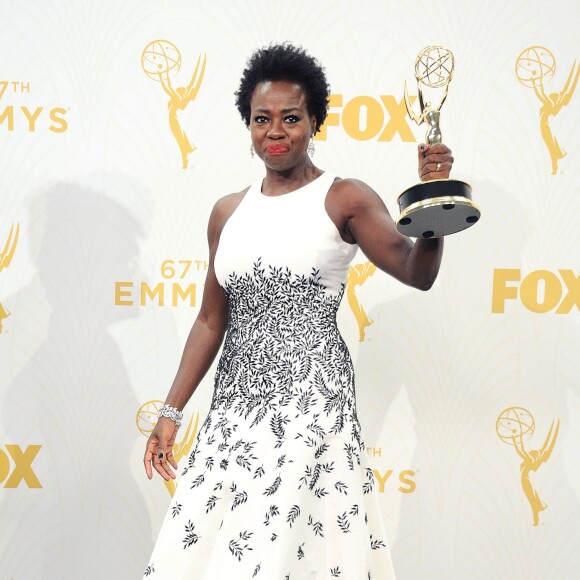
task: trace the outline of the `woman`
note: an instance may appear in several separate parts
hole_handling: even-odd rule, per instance
[[[398,233],[381,198],[361,181],[337,178],[314,166],[308,154],[309,143],[326,118],[329,88],[321,65],[301,49],[285,44],[259,49],[249,60],[236,96],[238,109],[250,130],[253,150],[264,162],[267,176],[243,191],[221,198],[215,205],[208,224],[210,260],[201,309],[188,338],[177,375],[147,445],[144,462],[149,479],[153,468],[165,479],[173,478],[176,465],[172,451],[182,410],[210,366],[225,337],[211,407],[177,489],[145,575],[160,578],[299,580],[332,578],[385,580],[394,576],[356,412],[351,358],[335,324],[349,264],[359,247],[376,266],[406,284],[425,290],[433,284],[440,266],[443,246],[442,239],[411,241]],[[436,145],[419,150],[419,173],[423,179],[448,177],[453,159],[447,146]]]

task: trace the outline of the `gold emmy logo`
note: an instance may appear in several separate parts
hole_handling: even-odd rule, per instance
[[[365,339],[366,328],[374,322],[368,316],[355,291],[355,286],[362,286],[368,278],[374,274],[376,270],[376,266],[369,261],[364,263],[360,263],[350,267],[345,285],[346,289],[347,299],[352,312],[356,319],[359,331],[359,341],[363,342]]]
[[[171,75],[177,74],[181,67],[181,54],[174,44],[166,40],[154,40],[143,49],[141,61],[143,70],[149,78],[160,83],[169,98],[168,105],[168,119],[170,128],[180,149],[183,169],[188,168],[188,157],[196,148],[190,141],[185,131],[181,126],[178,116],[178,111],[183,111],[189,103],[197,97],[204,75],[206,63],[205,55],[198,57],[197,63],[191,79],[187,86],[174,88],[171,81]]]
[[[6,242],[3,249],[0,253],[0,271],[9,267],[15,252],[18,241],[19,233],[19,224],[13,224],[11,228]],[[0,332],[1,334],[3,329],[2,322],[11,314],[0,302]]]
[[[541,134],[550,154],[552,166],[552,175],[556,174],[558,169],[558,161],[563,158],[566,154],[553,134],[550,124],[550,117],[556,116],[564,106],[570,102],[576,88],[580,73],[580,66],[576,66],[576,59],[573,64],[564,87],[561,92],[546,93],[544,82],[552,78],[556,69],[556,60],[551,51],[541,46],[533,46],[523,50],[516,60],[515,69],[517,79],[525,86],[533,89],[541,104],[540,109],[540,128]]]
[[[145,403],[138,410],[136,416],[136,421],[137,427],[141,434],[148,437],[153,430],[157,422],[159,409],[163,405],[163,401],[157,400],[153,400]],[[189,454],[197,434],[200,414],[195,412],[190,419],[186,431],[180,443],[175,443],[173,449],[175,461],[179,463],[181,459]],[[171,496],[175,494],[176,485],[174,480],[164,481],[164,482]]]
[[[520,465],[521,485],[532,510],[533,518],[533,525],[537,526],[539,522],[539,513],[548,507],[541,499],[530,478],[530,472],[535,471],[550,458],[556,442],[561,421],[552,422],[541,449],[526,449],[524,439],[533,436],[535,429],[535,422],[531,413],[524,408],[515,406],[506,409],[501,412],[496,422],[496,432],[500,439],[505,443],[513,446],[522,461]]]

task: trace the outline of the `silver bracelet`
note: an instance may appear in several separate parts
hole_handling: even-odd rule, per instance
[[[183,412],[180,411],[176,408],[165,404],[160,407],[158,414],[158,418],[165,417],[171,419],[175,423],[177,427],[180,427],[183,416]]]

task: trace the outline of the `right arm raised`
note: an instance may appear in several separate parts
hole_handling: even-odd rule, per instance
[[[208,226],[209,263],[200,310],[189,334],[177,373],[166,399],[165,403],[180,410],[185,406],[210,367],[221,346],[228,323],[228,306],[225,294],[216,277],[214,269],[214,259],[223,227],[243,197],[244,192],[221,198],[213,207]],[[177,432],[176,424],[170,418],[160,417],[148,440],[144,457],[145,470],[150,480],[152,476],[152,466],[166,480],[176,477],[167,462],[177,469],[172,450]]]

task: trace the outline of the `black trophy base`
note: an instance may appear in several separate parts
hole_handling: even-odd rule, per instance
[[[446,236],[468,228],[480,220],[481,212],[471,199],[471,186],[463,181],[447,179],[440,179],[417,184],[403,192],[398,198],[399,209],[401,213],[396,223],[397,230],[405,236],[417,238],[433,238]]]

